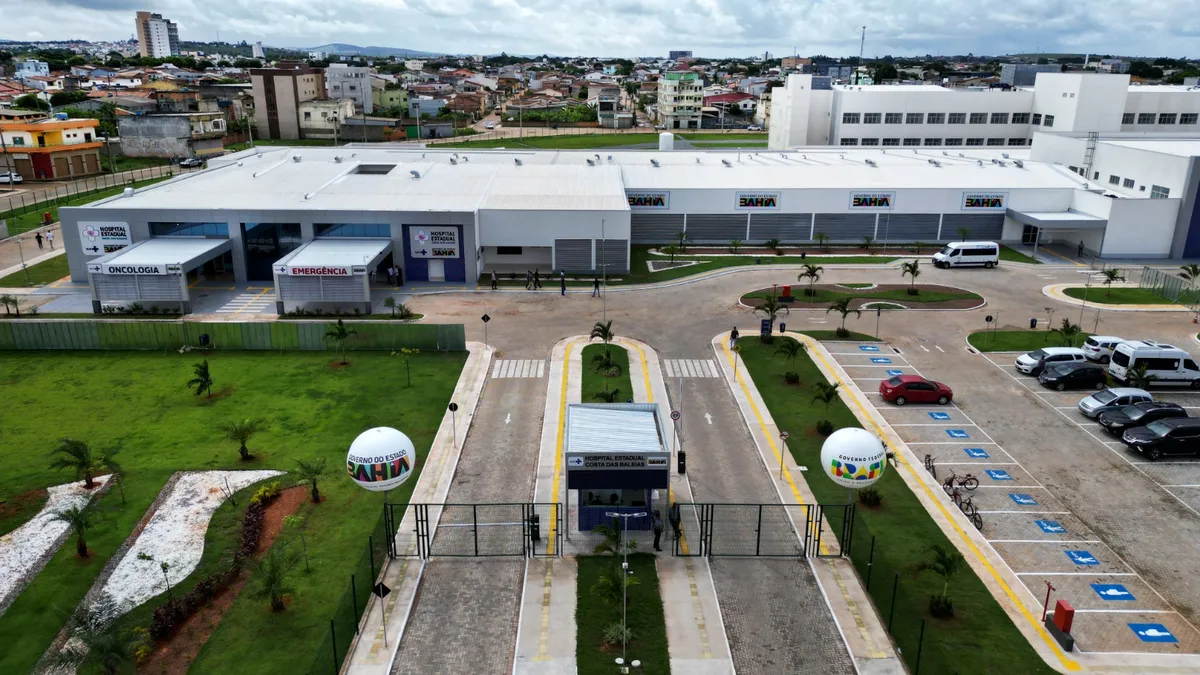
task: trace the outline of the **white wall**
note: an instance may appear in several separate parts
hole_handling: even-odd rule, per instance
[[[1011,124],[1012,114],[1030,112],[1032,105],[1032,93],[1026,90],[964,91],[941,90],[937,91],[919,87],[896,86],[887,88],[841,89],[834,90],[835,97],[839,100],[837,113],[831,121],[833,131],[831,144],[839,145],[842,138],[963,138],[1003,138],[1006,146],[1009,138],[1029,138],[1029,123]],[[903,113],[906,119],[908,113],[947,113],[965,113],[969,123],[970,113],[988,113],[988,124],[883,124],[884,113]],[[843,124],[843,113],[858,113],[861,120],[864,113],[881,113],[881,124]],[[990,113],[1008,113],[1009,124],[990,124]]]
[[[1179,115],[1185,113],[1200,114],[1200,90],[1173,90],[1148,87],[1144,89],[1134,86],[1129,89],[1124,112],[1134,114],[1134,124],[1122,125],[1121,129],[1127,131],[1151,131],[1173,133],[1200,133],[1200,124],[1179,125]],[[1154,113],[1156,123],[1148,125],[1136,123],[1138,113]],[[1158,113],[1176,113],[1176,124],[1158,124]]]
[[[1181,199],[1111,199],[1087,194],[1091,198],[1106,199],[1112,203],[1101,256],[1109,257],[1169,257]]]
[[[872,210],[854,210],[850,208],[850,194],[861,190],[839,189],[807,189],[773,190],[765,191],[780,192],[779,210],[761,210],[754,213],[876,213]],[[735,194],[746,189],[670,189],[670,208],[656,213],[735,214],[742,215],[746,212],[735,210]],[[961,213],[963,192],[981,192],[976,190],[929,188],[895,190],[896,200],[892,213]],[[1008,208],[1032,211],[1064,211],[1070,206],[1073,188],[1028,188],[1008,191]]]
[[[1169,188],[1171,197],[1183,197],[1184,187],[1191,158],[1144,149],[1113,145],[1101,142],[1097,146],[1093,163],[1093,177],[1097,171],[1101,175],[1097,181],[1108,189],[1126,195],[1146,198],[1150,196],[1153,184]],[[1134,179],[1134,188],[1123,187],[1125,178]],[[1121,179],[1118,184],[1110,184],[1109,180],[1114,174]]]
[[[1126,75],[1067,73],[1039,73],[1034,88],[1034,101],[1033,112],[1044,115],[1054,115],[1053,131],[1119,131],[1121,116],[1124,111],[1129,79]]]
[[[630,212],[572,211],[553,211],[479,210],[480,238],[478,245],[485,247],[504,246],[552,246],[555,239],[577,238],[601,239],[602,229],[600,220],[604,220],[603,229],[604,239],[630,239]]]
[[[540,265],[544,267],[550,266],[552,262],[553,250],[552,246],[523,246],[521,255],[500,255],[496,247],[486,246],[483,249],[483,260],[490,265],[503,265],[507,264],[522,265]]]

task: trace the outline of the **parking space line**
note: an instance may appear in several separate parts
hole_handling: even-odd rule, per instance
[[[1018,576],[1082,576],[1086,577],[1107,576],[1138,576],[1134,573],[1092,572],[1023,572],[1015,574]]]
[[[986,539],[990,543],[1011,543],[1034,544],[1104,544],[1099,540],[1081,540],[1033,539]]]
[[[971,466],[975,465],[990,466],[999,466],[1012,465],[1021,466],[1016,462],[962,462],[951,460],[942,460],[940,463],[948,465],[959,466]]]
[[[1181,484],[1177,485],[1164,485],[1161,487],[1168,488],[1200,488],[1200,484]]]
[[[1076,608],[1074,611],[1076,614],[1081,613],[1113,613],[1118,614],[1122,613],[1135,614],[1177,614],[1172,610],[1144,609],[1080,609]]]
[[[1030,510],[1026,511],[1014,510],[978,510],[977,512],[981,514],[1009,514],[1032,515],[1072,515],[1071,512],[1065,511],[1044,511]]]
[[[975,489],[1045,489],[1044,486],[1040,485],[980,485]]]
[[[913,423],[891,424],[889,425],[893,427],[934,427],[957,426],[961,425],[961,423],[950,420],[946,420],[942,423]]]

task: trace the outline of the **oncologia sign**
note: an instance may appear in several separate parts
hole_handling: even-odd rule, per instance
[[[162,265],[132,265],[106,264],[103,268],[103,273],[109,275],[162,275],[167,273]]]
[[[773,210],[779,208],[780,195],[776,192],[738,192],[736,195],[736,208],[740,210],[761,210],[766,209]]]

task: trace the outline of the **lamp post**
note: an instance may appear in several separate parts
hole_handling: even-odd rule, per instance
[[[617,660],[618,665],[623,667],[624,658],[626,654],[626,642],[627,588],[626,575],[630,574],[627,561],[628,552],[627,539],[627,526],[629,518],[644,517],[648,514],[644,512],[629,513],[605,512],[606,517],[622,518],[622,553],[623,559],[621,564],[622,572],[622,658]],[[627,674],[628,670],[623,668],[622,672]]]
[[[1086,306],[1087,298],[1093,276],[1089,272],[1085,285],[1085,292],[1082,301],[1080,313],[1080,317],[1077,323],[1081,325]]]

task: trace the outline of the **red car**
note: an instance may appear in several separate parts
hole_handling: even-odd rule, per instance
[[[944,405],[950,403],[953,397],[953,391],[943,383],[927,380],[917,375],[897,375],[881,382],[879,388],[880,395],[886,400],[902,406],[909,402],[918,403],[936,403]]]

